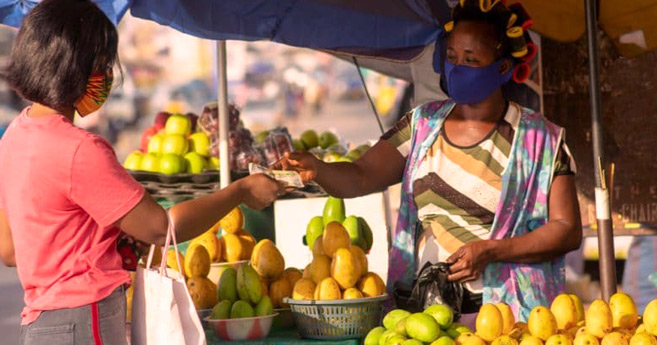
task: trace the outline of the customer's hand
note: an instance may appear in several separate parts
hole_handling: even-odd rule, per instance
[[[449,281],[462,282],[461,283],[475,280],[480,277],[487,264],[489,263],[490,251],[493,241],[487,240],[468,242],[460,248],[447,259],[445,263],[450,264],[450,274],[448,277]]]
[[[249,207],[257,210],[261,210],[268,206],[280,196],[287,193],[283,184],[263,174],[254,174],[237,181],[239,182],[242,192],[243,202]]]
[[[321,163],[315,156],[309,153],[305,152],[294,152],[290,153],[286,153],[285,156],[281,163],[282,167],[287,170],[294,170],[299,172],[304,183],[315,179],[317,175],[318,167]]]

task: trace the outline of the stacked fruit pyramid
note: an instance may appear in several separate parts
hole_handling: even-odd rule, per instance
[[[452,323],[452,317],[448,307],[440,305],[430,307],[423,313],[433,317],[421,316],[422,313],[412,314],[402,310],[393,310],[383,320],[384,327],[378,327],[372,330],[365,339],[365,345],[416,345],[420,344],[443,345],[457,344],[462,345],[649,345],[657,345],[657,300],[653,300],[646,308],[641,318],[638,314],[635,304],[629,294],[617,293],[611,297],[609,304],[601,300],[595,300],[585,312],[581,301],[577,296],[563,294],[556,297],[549,308],[545,306],[537,306],[530,313],[527,323],[516,321],[510,307],[504,303],[492,304],[484,304],[477,315],[475,332],[458,323]]]
[[[292,298],[296,300],[323,300],[354,299],[379,296],[384,294],[386,290],[383,280],[375,273],[368,270],[368,262],[366,254],[372,246],[372,233],[364,219],[353,216],[345,217],[345,208],[343,200],[329,197],[325,206],[323,217],[313,217],[308,225],[305,241],[311,249],[313,254],[313,261],[304,269],[302,278],[294,284]]]
[[[162,112],[157,114],[154,125],[145,130],[141,139],[141,147],[129,155],[124,162],[123,166],[128,170],[167,174],[177,174],[181,173],[198,174],[207,169],[218,169],[218,159],[210,156],[210,138],[204,133],[196,130],[197,115],[191,113],[186,115]]]

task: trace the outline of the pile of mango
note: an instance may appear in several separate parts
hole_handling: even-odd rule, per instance
[[[190,247],[197,245],[204,246],[210,254],[211,259],[213,263],[230,262],[249,260],[256,243],[255,239],[249,232],[244,229],[245,219],[244,215],[240,208],[237,207],[231,211],[208,231],[196,238],[190,243]],[[223,230],[221,237],[217,237],[218,230]]]
[[[302,272],[295,268],[284,269],[285,263],[282,255],[272,241],[266,239],[259,242],[254,249],[249,263],[240,265],[237,269],[230,267],[225,268],[220,274],[216,292],[218,303],[213,308],[211,317],[217,319],[238,318],[270,315],[274,308],[284,308],[283,299],[291,296],[293,286],[302,276]]]
[[[304,269],[302,278],[293,285],[292,298],[298,300],[325,300],[354,299],[379,296],[384,294],[386,290],[383,280],[375,273],[368,270],[368,262],[366,254],[372,246],[372,233],[364,219],[353,216],[345,217],[344,200],[329,197],[324,209],[324,216],[311,219],[307,229],[305,239],[313,254],[313,261]]]
[[[364,341],[364,345],[422,345],[426,344],[437,345],[451,345],[455,344],[453,339],[457,339],[460,335],[472,332],[469,328],[459,323],[454,323],[452,310],[448,306],[439,304],[435,304],[427,308],[421,313],[416,313],[412,314],[405,310],[397,309],[390,312],[383,318],[383,327],[376,327],[369,332]]]

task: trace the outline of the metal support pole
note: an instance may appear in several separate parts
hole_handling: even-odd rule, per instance
[[[609,194],[604,176],[604,151],[601,118],[601,107],[600,90],[598,77],[599,73],[599,62],[597,37],[598,33],[597,8],[597,0],[585,0],[588,47],[592,130],[592,138],[595,178],[595,195],[597,226],[598,226],[599,264],[602,298],[607,301],[616,291],[616,276],[615,255],[613,237],[613,227],[609,199]]]
[[[228,147],[229,143],[229,123],[228,104],[227,81],[226,41],[217,41],[217,60],[218,82],[218,117],[219,149],[220,171],[220,184],[221,188],[227,187],[230,183],[230,169],[229,162],[230,160]]]

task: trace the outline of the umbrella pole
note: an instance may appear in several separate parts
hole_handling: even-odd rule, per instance
[[[604,152],[601,117],[601,107],[600,90],[598,77],[599,73],[599,62],[597,37],[598,33],[597,8],[597,0],[585,0],[589,63],[590,93],[591,107],[592,137],[595,178],[595,193],[596,215],[598,230],[599,264],[602,298],[607,301],[616,291],[616,272],[613,233],[613,224],[611,220],[611,213],[609,199],[609,192],[606,186],[604,168]]]
[[[228,96],[227,91],[227,70],[226,41],[217,41],[217,60],[218,82],[218,122],[219,144],[220,176],[220,184],[221,188],[227,187],[230,183],[230,174],[228,142],[229,132]]]

